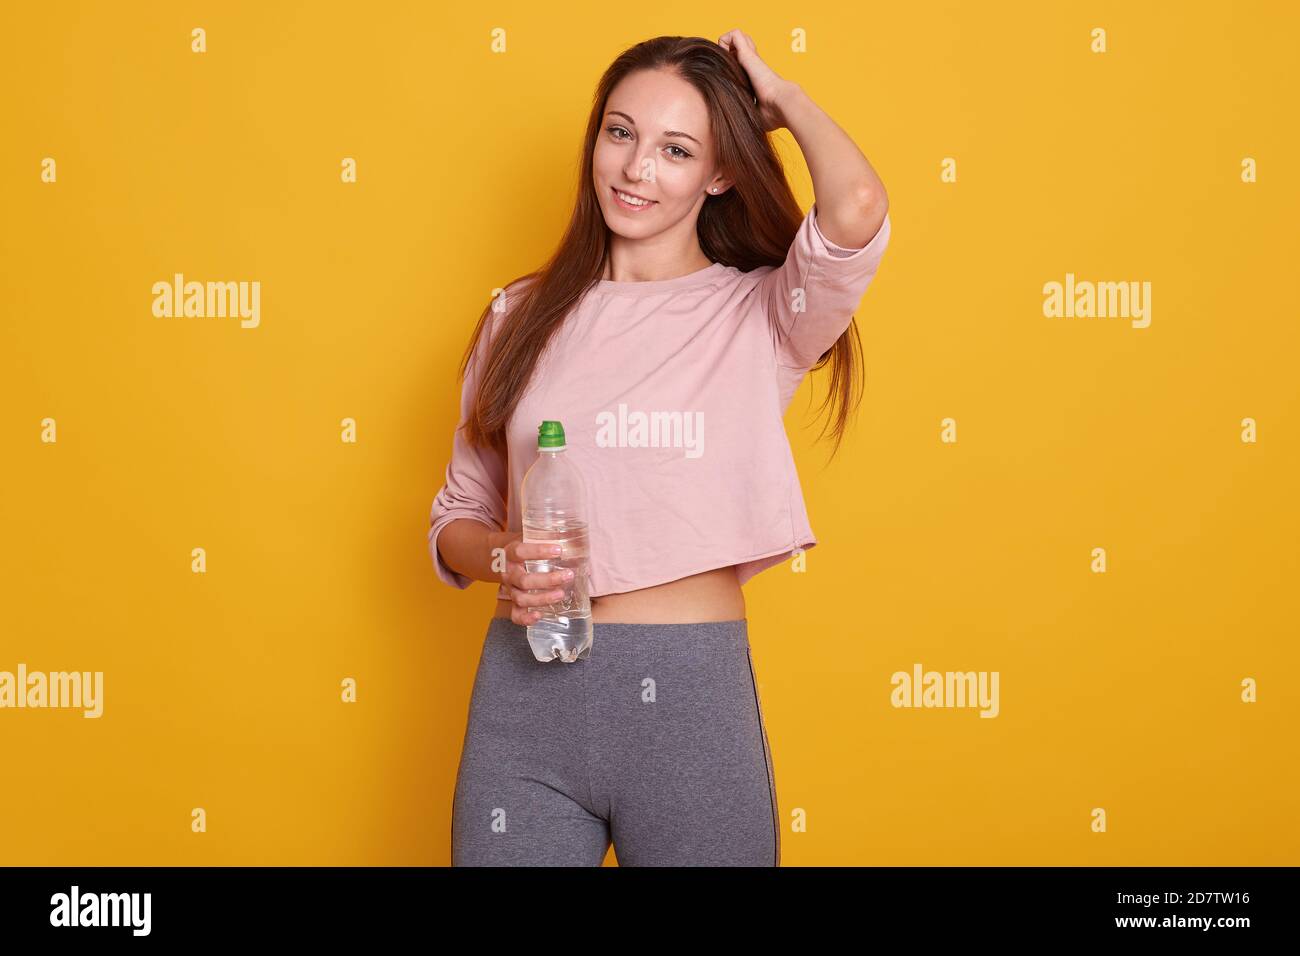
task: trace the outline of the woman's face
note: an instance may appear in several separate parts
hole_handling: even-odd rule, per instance
[[[660,233],[687,219],[693,228],[695,215],[706,196],[722,194],[730,183],[717,174],[707,106],[702,96],[691,84],[674,73],[658,70],[641,70],[628,75],[611,91],[593,154],[593,178],[605,220],[611,231],[628,238],[642,238]],[[639,206],[623,202],[619,192],[649,201]],[[708,193],[710,185],[718,187],[716,193]]]

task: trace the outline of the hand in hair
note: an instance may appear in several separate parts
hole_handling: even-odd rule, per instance
[[[717,42],[726,50],[733,52],[749,78],[755,94],[757,105],[763,118],[765,130],[769,132],[784,127],[786,123],[780,104],[785,93],[797,85],[783,78],[759,57],[753,39],[738,29],[733,29],[722,35]]]

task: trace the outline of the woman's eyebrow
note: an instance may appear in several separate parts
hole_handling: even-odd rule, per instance
[[[663,135],[670,137],[680,137],[689,139],[702,147],[702,143],[697,139],[689,134],[681,131],[675,131],[667,130]],[[612,116],[616,115],[624,118],[634,126],[636,121],[629,115],[620,111],[608,111],[608,115]]]

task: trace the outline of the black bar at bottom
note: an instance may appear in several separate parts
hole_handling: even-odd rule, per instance
[[[171,942],[402,940],[432,932],[470,933],[487,945],[515,932],[522,936],[587,930],[607,918],[639,935],[688,920],[724,935],[791,932],[810,942],[823,932],[850,933],[863,945],[897,934],[921,942],[950,937],[973,941],[1110,936],[1176,944],[1206,938],[1230,945],[1260,931],[1274,935],[1290,926],[1297,868],[988,867],[955,868],[783,867],[779,869],[657,868],[511,869],[270,867],[171,868],[37,867],[0,869],[0,932],[7,943],[37,935],[46,943],[67,935],[80,945],[155,939]]]

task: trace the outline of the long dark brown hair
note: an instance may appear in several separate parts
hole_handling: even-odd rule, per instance
[[[712,41],[697,37],[662,36],[641,42],[622,53],[602,76],[594,97],[584,140],[576,205],[564,235],[548,263],[514,281],[506,321],[496,335],[479,371],[479,389],[464,429],[470,444],[505,449],[505,427],[552,335],[589,288],[603,275],[611,237],[595,194],[591,162],[610,93],[623,78],[639,70],[669,69],[692,84],[706,101],[720,169],[734,184],[722,194],[707,197],[697,217],[697,232],[701,250],[711,260],[746,272],[761,266],[781,266],[804,217],[764,127],[748,77],[733,55]],[[855,321],[813,367],[816,371],[831,361],[830,388],[818,411],[835,398],[833,415],[834,455],[846,429],[848,417],[860,399],[861,350]],[[462,379],[493,312],[491,301],[480,317],[460,365]]]

